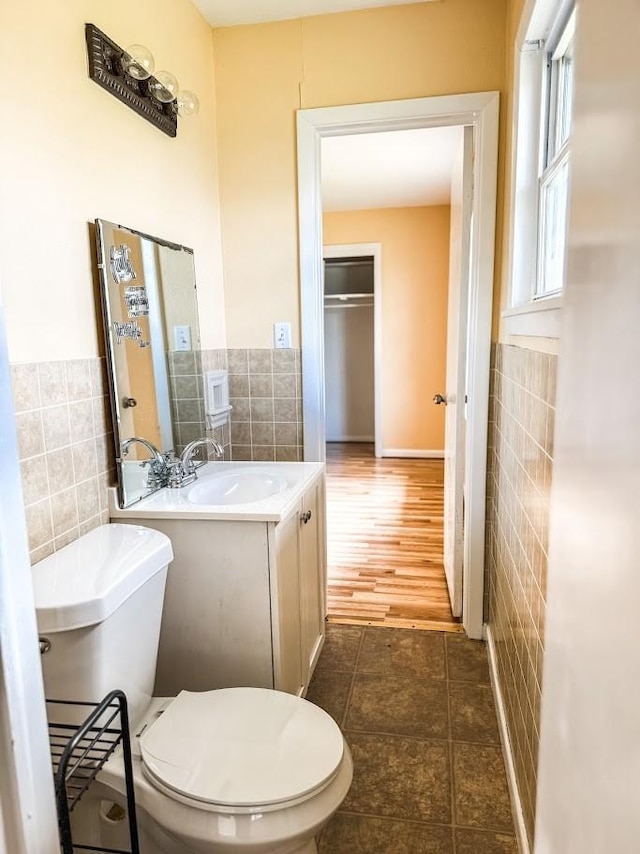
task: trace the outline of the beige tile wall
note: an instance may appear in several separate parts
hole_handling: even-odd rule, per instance
[[[302,393],[301,386],[300,353],[299,349],[229,349],[227,353],[232,410],[231,427],[232,460],[279,461],[297,461],[302,459]]]
[[[40,560],[98,525],[108,522],[107,486],[115,484],[115,466],[105,360],[99,358],[68,361],[14,364],[11,369],[31,562]],[[173,405],[178,415],[178,439],[181,446],[206,434],[223,444],[226,459],[247,460],[302,460],[302,427],[300,357],[299,350],[214,350],[174,355],[169,360]],[[228,367],[233,408],[231,424],[211,430],[206,429],[204,415],[203,371]]]
[[[107,487],[115,481],[113,445],[104,359],[95,359],[17,364],[11,366],[24,499],[31,560],[36,562],[72,541],[90,529],[108,521]]]
[[[275,460],[294,461],[302,459],[302,432],[300,350],[240,349],[169,353],[169,367],[178,451],[193,439],[204,435],[205,409],[204,373],[209,370],[228,369],[230,398],[232,409],[230,424],[205,432],[225,447],[225,459],[265,461]]]
[[[542,675],[544,652],[549,501],[553,464],[553,443],[557,357],[532,350],[499,344],[493,350],[488,459],[487,565],[489,582],[487,588],[488,621],[495,641],[499,679],[506,707],[506,716],[514,757],[518,784],[529,840],[533,842]]]
[[[202,350],[202,365],[203,373],[212,370],[227,370],[227,351],[223,349]],[[212,429],[207,426],[205,435],[217,441],[224,448],[224,460],[231,460],[231,425],[229,419],[228,423]],[[209,459],[216,459],[215,455],[210,450],[209,455]],[[205,402],[204,391],[203,389],[203,407]]]

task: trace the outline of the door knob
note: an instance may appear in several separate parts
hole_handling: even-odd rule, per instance
[[[310,520],[312,516],[312,512],[311,511],[307,511],[303,513],[302,513],[300,517],[301,522],[305,524],[307,524]]]
[[[433,403],[437,405],[443,405],[441,404],[447,405],[447,401],[446,396],[445,396],[441,394],[436,394],[433,399]]]
[[[137,400],[131,397],[124,397],[122,400],[122,404],[124,408],[132,408],[136,406],[137,406]]]

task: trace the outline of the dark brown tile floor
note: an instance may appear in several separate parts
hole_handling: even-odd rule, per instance
[[[319,854],[517,854],[508,790],[489,675],[485,645],[457,634],[388,628],[328,625],[326,642],[306,698],[327,710],[342,728],[354,757],[354,780],[342,807],[319,838]]]

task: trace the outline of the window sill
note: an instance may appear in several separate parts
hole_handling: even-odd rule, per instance
[[[562,295],[530,302],[526,304],[509,309],[502,312],[503,330],[506,335],[518,335],[532,337],[560,338],[561,328],[562,304],[563,300]]]

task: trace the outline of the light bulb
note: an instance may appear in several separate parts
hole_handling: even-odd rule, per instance
[[[128,46],[123,54],[121,61],[122,68],[128,75],[137,80],[146,80],[152,75],[155,65],[155,61],[153,55],[150,50],[143,45],[137,44],[133,44]]]
[[[178,114],[182,117],[189,117],[199,113],[199,100],[194,92],[187,90],[182,90],[178,92],[176,100]]]
[[[167,71],[159,71],[149,84],[149,89],[151,93],[156,99],[162,103],[169,103],[176,99],[179,89],[179,85],[178,81],[174,75]]]

